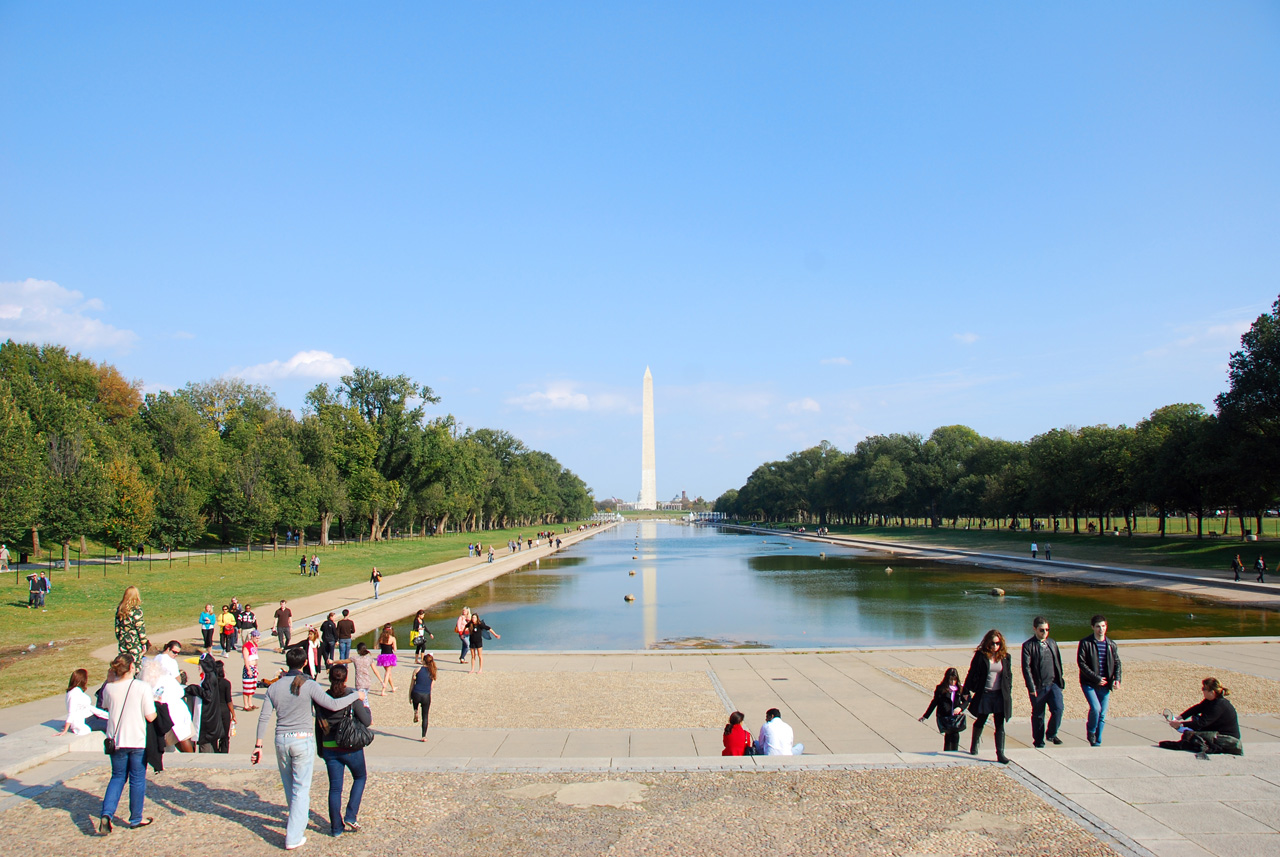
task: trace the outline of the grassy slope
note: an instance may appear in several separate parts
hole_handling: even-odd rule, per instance
[[[49,595],[46,612],[26,608],[28,586],[24,576],[3,575],[0,586],[0,647],[5,665],[0,670],[0,706],[13,705],[64,691],[71,670],[87,667],[95,683],[104,667],[89,656],[93,650],[114,641],[114,610],[126,585],[135,584],[141,591],[148,632],[155,635],[171,628],[195,623],[205,603],[219,607],[233,596],[255,607],[260,627],[268,627],[275,603],[366,581],[375,564],[386,576],[463,556],[468,542],[482,537],[484,544],[504,549],[517,530],[499,530],[476,534],[453,534],[432,538],[341,546],[322,553],[321,575],[314,578],[298,575],[298,553],[282,550],[275,554],[226,554],[220,564],[216,555],[210,559],[174,560],[172,567],[157,560],[148,571],[146,562],[106,566],[84,566],[79,580],[74,565],[69,576],[58,567],[53,573],[54,591]],[[53,651],[7,657],[30,643],[44,648],[51,641],[57,641]],[[518,532],[529,537],[535,528],[525,528]]]

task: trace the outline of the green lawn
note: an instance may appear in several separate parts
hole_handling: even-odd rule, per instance
[[[298,552],[223,554],[221,563],[218,556],[175,559],[171,565],[161,561],[75,567],[68,574],[57,565],[52,574],[53,586],[44,612],[27,608],[27,573],[2,575],[3,597],[0,601],[0,706],[16,704],[64,691],[70,671],[78,667],[89,668],[93,684],[105,668],[90,657],[91,651],[114,641],[114,610],[127,584],[140,587],[148,631],[154,635],[171,628],[195,623],[205,603],[219,607],[234,596],[255,607],[260,627],[267,628],[277,602],[367,581],[373,565],[388,575],[464,556],[468,542],[478,540],[504,553],[506,542],[518,533],[529,537],[538,527],[519,529],[337,546],[322,552],[313,547],[308,551],[322,553],[321,574],[313,578],[298,574]],[[38,654],[16,654],[32,643],[44,651]]]
[[[1042,550],[1046,542],[1052,543],[1054,559],[1125,565],[1149,565],[1226,572],[1230,567],[1231,558],[1239,553],[1248,569],[1260,553],[1268,557],[1268,567],[1274,567],[1280,559],[1280,548],[1265,540],[1258,542],[1244,542],[1237,538],[1202,538],[1169,535],[1162,539],[1156,535],[1140,534],[1132,537],[1103,535],[1076,535],[1063,531],[1058,533],[983,529],[963,529],[911,527],[833,527],[829,528],[832,533],[889,541],[899,541],[1028,556],[1031,542],[1037,540]],[[806,524],[810,532],[817,528]],[[1269,533],[1269,524],[1276,519],[1267,519]]]

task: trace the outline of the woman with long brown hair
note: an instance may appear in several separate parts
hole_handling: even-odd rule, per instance
[[[1012,681],[1011,660],[1003,635],[993,628],[985,634],[980,645],[976,648],[963,687],[963,694],[970,698],[969,711],[975,716],[969,754],[977,755],[980,739],[988,718],[994,715],[997,760],[1002,764],[1008,764],[1009,760],[1005,755],[1005,725],[1012,713]]]
[[[410,695],[411,703],[414,712],[413,719],[415,723],[419,721],[419,708],[421,708],[421,741],[425,742],[428,728],[429,714],[433,684],[438,675],[437,665],[432,654],[426,653],[423,664],[415,673]]]
[[[119,654],[129,654],[135,664],[144,656],[149,646],[149,641],[146,634],[139,589],[131,584],[125,589],[121,600],[117,608],[115,619],[115,632],[117,637]]]
[[[383,627],[378,639],[379,651],[376,664],[383,669],[383,688],[382,695],[385,695],[388,685],[392,693],[397,692],[390,671],[397,665],[396,646],[397,641],[391,624],[387,623]]]
[[[331,834],[338,837],[344,830],[357,831],[361,828],[357,819],[367,778],[367,772],[363,747],[351,748],[339,746],[337,739],[338,725],[344,717],[353,716],[366,726],[371,726],[371,713],[365,702],[358,700],[352,704],[349,716],[346,711],[332,712],[316,707],[317,736],[320,742],[318,753],[325,762],[329,780],[328,805]],[[346,684],[348,676],[348,666],[335,664],[329,668],[330,689],[327,694],[334,699],[342,699],[349,693]],[[352,785],[345,813],[342,812],[342,796],[345,769],[351,771]]]
[[[66,706],[67,712],[63,728],[59,735],[64,735],[69,731],[76,735],[85,735],[94,730],[105,731],[109,713],[95,705],[95,700],[86,693],[88,671],[80,667],[71,674],[66,694]]]

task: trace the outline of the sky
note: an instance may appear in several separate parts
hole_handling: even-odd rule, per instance
[[[1211,408],[1241,334],[1280,294],[1280,5],[1273,2],[995,3],[336,3],[210,4],[0,2],[0,338],[55,343],[118,368],[153,392],[230,374],[272,387],[283,405],[300,412],[306,390],[360,366],[412,377],[442,397],[428,413],[510,431],[582,476],[598,497],[634,498],[640,487],[641,385],[646,366],[654,373],[658,494],[714,497],[743,483],[757,465],[826,440],[845,450],[870,435],[967,424],[985,435],[1020,441],[1058,426],[1135,423],[1165,404],[1195,401]]]

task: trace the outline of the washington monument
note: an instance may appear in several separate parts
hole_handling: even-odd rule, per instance
[[[642,469],[641,488],[638,508],[642,510],[657,510],[656,472],[654,440],[653,384],[651,370],[646,366],[643,383],[642,448]]]

